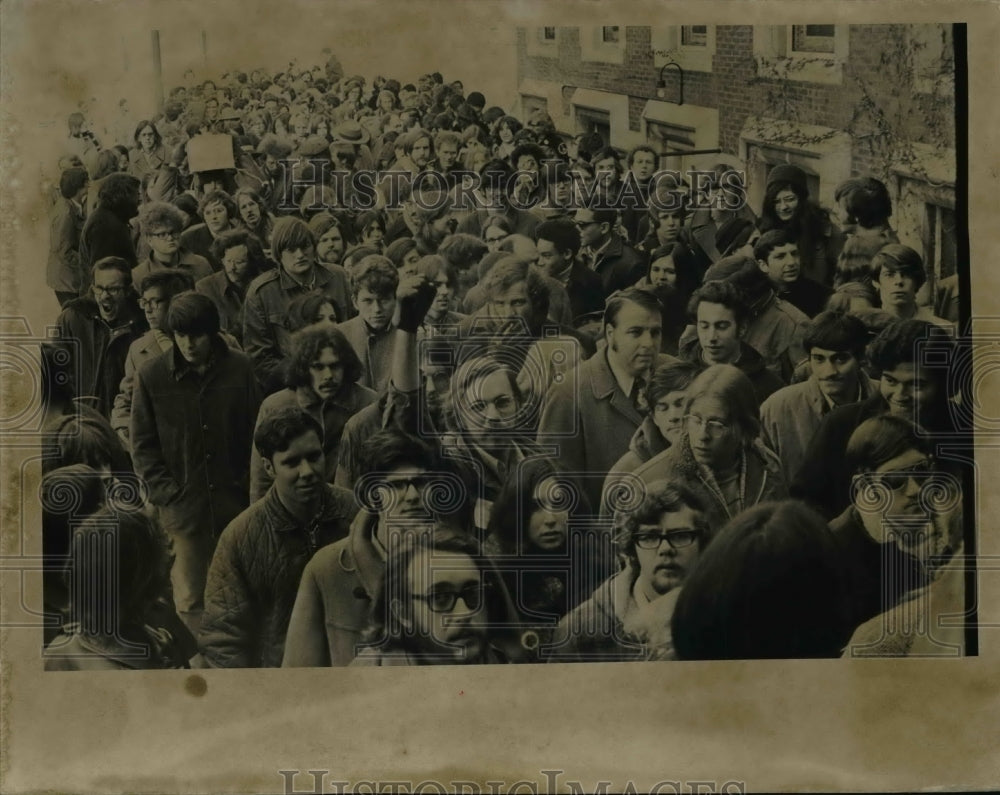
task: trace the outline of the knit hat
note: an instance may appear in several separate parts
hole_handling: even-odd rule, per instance
[[[801,197],[808,196],[807,176],[805,172],[797,166],[789,164],[782,164],[772,168],[767,177],[767,187],[779,183],[786,183],[790,184],[793,191]]]

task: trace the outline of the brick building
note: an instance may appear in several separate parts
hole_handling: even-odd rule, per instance
[[[735,159],[746,169],[751,207],[759,209],[767,174],[773,165],[790,161],[809,173],[811,195],[831,207],[836,184],[849,177],[868,173],[885,181],[894,199],[894,224],[902,240],[923,253],[932,278],[950,275],[956,268],[954,52],[951,25],[794,25],[788,26],[564,27],[522,28],[517,31],[519,113],[544,108],[563,135],[597,130],[607,143],[623,151],[645,142],[661,152],[661,167],[682,170]],[[684,156],[682,152],[717,148],[722,154]]]

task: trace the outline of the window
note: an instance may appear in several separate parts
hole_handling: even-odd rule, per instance
[[[578,108],[576,114],[577,132],[582,133],[596,132],[600,135],[605,146],[611,145],[611,121],[609,112],[588,108]]]
[[[957,241],[955,212],[953,208],[933,203],[925,203],[925,209],[923,241],[925,268],[937,280],[955,274],[957,265]]]
[[[792,27],[792,51],[796,52],[817,53],[835,53],[835,25],[800,25]]]
[[[707,25],[691,25],[693,26],[651,27],[651,46],[654,58],[654,66],[657,70],[670,61],[676,62],[686,71],[712,72],[712,62],[716,47],[715,38],[716,27]]]
[[[681,44],[684,46],[689,46],[706,47],[708,42],[708,26],[704,25],[698,25],[694,26],[681,26]]]
[[[526,37],[527,45],[527,56],[538,56],[554,58],[558,56],[558,47],[559,43],[558,28],[554,27],[528,28]]]
[[[759,76],[772,79],[827,84],[843,84],[843,68],[849,53],[849,27],[840,25],[814,25],[768,26],[754,26],[753,47]]]
[[[646,120],[646,134],[647,142],[659,153],[658,162],[658,167],[682,171],[689,165],[680,155],[684,152],[695,149],[695,128],[693,127],[656,121]]]
[[[617,26],[605,26],[601,27],[583,27],[579,28],[581,53],[581,60],[604,63],[621,64],[625,62],[625,51],[626,41],[625,28]]]

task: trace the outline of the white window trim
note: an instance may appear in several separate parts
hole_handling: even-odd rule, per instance
[[[834,53],[795,52],[792,48],[792,25],[780,26],[753,26],[753,49],[760,77],[776,79],[825,84],[843,84],[843,67],[849,55],[849,25],[835,25]]]
[[[820,195],[810,198],[827,207],[833,207],[836,186],[851,174],[852,142],[850,134],[836,129],[758,116],[750,116],[740,134],[739,157],[747,166],[748,190],[752,206],[760,207],[765,185],[755,172],[750,155],[751,146],[764,153],[764,162],[794,164],[820,176]]]
[[[627,95],[589,89],[577,88],[571,99],[574,130],[576,121],[576,112],[578,108],[588,108],[609,113],[612,146],[625,151],[635,146],[645,142],[645,130],[634,131],[629,129],[629,99]]]
[[[653,27],[651,33],[651,42],[654,58],[654,67],[659,69],[669,61],[674,61],[686,71],[711,72],[713,59],[716,49],[716,25],[707,25],[706,46],[683,45],[682,41],[681,26],[663,27]]]
[[[657,123],[680,129],[687,128],[693,129],[693,149],[704,149],[717,148],[719,144],[719,109],[685,104],[679,108],[676,104],[655,100],[648,100],[642,112],[642,134],[645,138],[647,131],[647,122]],[[685,157],[682,162],[685,168],[703,168],[719,159],[723,155],[707,155],[705,156]]]
[[[607,43],[602,40],[602,26],[585,26],[579,28],[582,61],[622,64],[625,62],[625,54],[627,34],[627,27],[619,26],[620,31],[619,42]]]
[[[527,97],[540,98],[546,100],[547,110],[558,131],[565,134],[572,134],[574,130],[574,119],[564,113],[563,86],[559,83],[529,78],[525,78],[518,84],[518,106],[512,110],[515,116],[523,113],[524,104],[523,99]]]
[[[549,57],[554,58],[558,57],[558,50],[560,37],[558,26],[555,30],[555,40],[544,40],[542,37],[543,27],[530,27],[526,29],[527,55],[535,57]]]

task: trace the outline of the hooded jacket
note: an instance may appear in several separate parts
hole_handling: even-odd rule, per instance
[[[313,519],[306,527],[284,508],[274,488],[231,522],[220,537],[209,571],[205,592],[205,610],[201,626],[200,647],[207,662],[213,667],[277,667],[281,665],[287,629],[301,575],[307,563],[318,549],[345,536],[357,508],[351,492],[324,484],[320,504]]]

